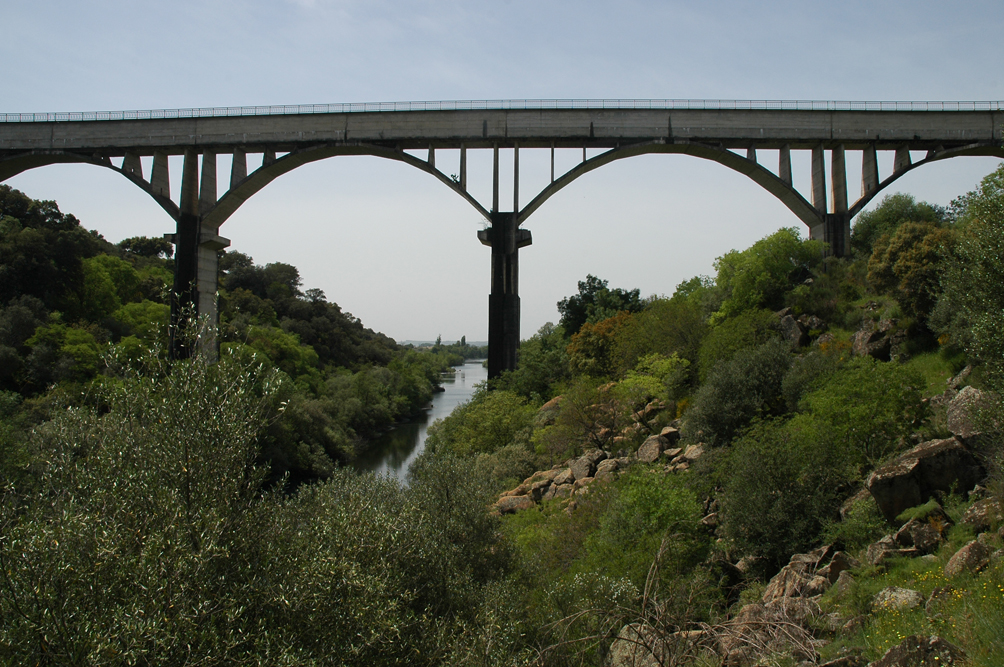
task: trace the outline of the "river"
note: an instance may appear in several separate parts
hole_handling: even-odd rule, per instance
[[[354,466],[357,470],[374,472],[379,475],[394,476],[405,485],[408,471],[412,463],[424,449],[428,426],[451,413],[458,405],[470,399],[476,385],[487,380],[487,370],[482,364],[482,360],[469,360],[462,366],[457,366],[455,376],[444,375],[441,383],[445,391],[434,394],[430,407],[413,420],[400,424],[371,443],[366,453],[357,459]]]

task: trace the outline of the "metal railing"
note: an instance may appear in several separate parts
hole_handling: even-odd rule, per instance
[[[28,113],[0,113],[0,123],[145,120],[314,114],[428,111],[607,109],[706,110],[787,110],[844,111],[1004,111],[1004,101],[957,101],[951,102],[762,100],[706,100],[672,99],[651,100],[637,99],[562,99],[538,100],[477,100],[353,103],[296,105],[244,106],[177,109],[119,111]]]

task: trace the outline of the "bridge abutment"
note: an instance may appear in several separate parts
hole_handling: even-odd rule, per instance
[[[530,231],[518,228],[517,214],[493,212],[491,216],[491,227],[478,232],[478,238],[483,244],[491,247],[491,292],[489,296],[488,359],[488,374],[490,379],[500,376],[503,371],[515,369],[520,336],[520,301],[518,293],[518,250],[532,243]]]

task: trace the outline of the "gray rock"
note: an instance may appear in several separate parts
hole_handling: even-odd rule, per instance
[[[872,603],[872,607],[876,610],[884,610],[913,609],[924,604],[925,600],[924,595],[915,590],[897,587],[887,587],[874,596]]]
[[[952,578],[964,572],[974,573],[980,571],[989,564],[991,549],[977,540],[973,540],[957,551],[945,566],[944,573],[947,578]]]
[[[596,465],[590,458],[583,456],[573,461],[569,467],[576,481],[592,477],[596,469]]]
[[[703,444],[689,445],[681,455],[685,462],[693,462],[700,458],[703,454]]]
[[[976,413],[982,400],[982,393],[977,389],[971,386],[967,386],[960,390],[947,406],[947,425],[950,432],[964,439],[979,435],[979,429],[975,422]]]
[[[672,426],[665,426],[661,431],[659,435],[667,439],[671,445],[679,441],[680,437],[680,433],[679,429]]]
[[[535,504],[532,498],[524,495],[525,496],[510,496],[504,497],[495,503],[495,508],[502,514],[514,513],[521,510],[532,508]]]
[[[808,345],[809,339],[804,326],[790,315],[785,315],[780,320],[780,327],[783,338],[795,349]]]
[[[1000,502],[995,498],[990,498],[973,503],[962,516],[961,522],[971,526],[976,533],[982,533],[991,529],[993,525],[1004,522],[1004,515]]]
[[[661,667],[668,652],[664,643],[650,626],[636,623],[624,626],[619,632],[617,637],[611,644],[608,659],[610,667]]]
[[[570,468],[565,468],[558,473],[553,480],[553,484],[558,485],[569,484],[575,481],[575,476]]]
[[[914,635],[907,638],[898,645],[888,650],[884,656],[878,660],[871,663],[869,667],[925,667],[937,665],[945,665],[950,666],[963,664],[966,660],[965,653],[959,648],[937,636],[926,637],[919,635]]]
[[[971,489],[985,474],[980,464],[962,442],[954,438],[922,443],[873,472],[868,478],[867,486],[884,516],[891,521],[903,511],[927,501],[935,491],[949,492],[954,488]]]
[[[894,536],[894,542],[902,548],[914,548],[923,554],[929,554],[936,550],[944,538],[942,525],[914,518],[907,522]]]
[[[640,462],[652,463],[658,460],[663,451],[669,447],[669,440],[661,435],[653,435],[646,439],[637,452],[637,457]]]
[[[842,572],[859,567],[860,563],[855,559],[842,551],[838,551],[833,556],[829,563],[824,567],[817,570],[816,574],[827,578],[830,583],[835,583]]]
[[[884,320],[878,323],[871,320],[865,320],[860,328],[852,337],[852,351],[857,356],[871,356],[881,361],[889,361],[894,338],[889,334],[895,323],[891,320]]]
[[[840,573],[833,585],[836,595],[842,595],[849,591],[855,583],[855,578],[846,570]]]

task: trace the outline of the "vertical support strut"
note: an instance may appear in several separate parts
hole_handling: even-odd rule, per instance
[[[894,164],[894,172],[904,171],[910,167],[912,163],[908,147],[904,146],[896,149]]]
[[[199,213],[201,217],[205,215],[217,204],[217,186],[216,163],[216,153],[207,149],[203,153],[201,180],[199,192]]]
[[[554,182],[555,166],[555,147],[553,141],[550,148],[550,181],[553,185]]]
[[[790,146],[786,144],[779,149],[779,163],[778,174],[780,179],[788,185],[792,186],[792,178],[790,152]]]
[[[168,161],[168,154],[157,150],[154,154],[151,178],[151,186],[154,195],[170,198],[170,185]]]
[[[519,146],[517,142],[514,146],[514,159],[513,190],[513,207],[514,215],[518,215],[519,209]]]
[[[842,213],[847,211],[848,205],[846,178],[845,151],[843,144],[840,144],[831,151],[831,194],[833,210],[834,213]]]
[[[873,143],[863,150],[862,163],[862,172],[861,195],[863,197],[869,194],[878,188],[879,182],[876,148]]]
[[[520,302],[518,294],[518,250],[532,243],[530,231],[518,228],[517,212],[506,213],[492,212],[490,228],[478,232],[478,237],[482,244],[491,246],[491,292],[489,296],[489,330],[488,375],[490,379],[499,377],[503,371],[516,369],[520,329]]]
[[[126,152],[123,160],[122,171],[141,180],[143,179],[143,173],[141,160],[136,153]]]
[[[460,154],[459,181],[462,191],[467,192],[467,161],[466,146],[461,143]]]
[[[812,200],[812,205],[821,214],[827,214],[826,187],[826,180],[824,156],[824,151],[822,143],[812,149],[811,166]]]
[[[491,210],[492,214],[498,212],[499,208],[499,150],[497,142],[494,146],[493,161],[493,205]]]
[[[245,149],[239,147],[234,149],[231,172],[230,189],[235,189],[243,180],[247,178],[247,162]]]

